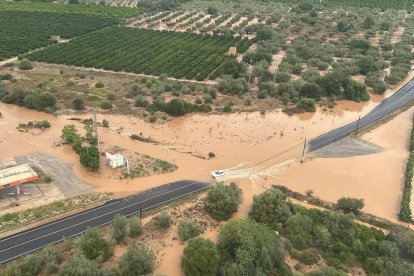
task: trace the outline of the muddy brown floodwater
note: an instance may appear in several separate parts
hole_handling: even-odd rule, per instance
[[[366,204],[365,211],[387,218],[395,220],[401,196],[403,175],[406,160],[409,135],[412,123],[413,107],[388,123],[361,137],[382,147],[384,151],[374,155],[337,159],[320,159],[308,160],[303,164],[299,162],[305,137],[309,139],[352,121],[367,113],[381,101],[383,97],[374,97],[369,103],[357,103],[346,101],[339,101],[333,109],[318,108],[317,112],[289,116],[280,110],[271,111],[262,116],[259,112],[216,115],[195,114],[177,118],[163,124],[150,124],[138,118],[128,116],[99,114],[97,120],[107,119],[111,125],[108,129],[99,128],[99,139],[106,144],[119,147],[174,163],[179,166],[177,171],[171,173],[126,180],[113,179],[113,170],[103,164],[99,174],[88,173],[79,163],[78,157],[69,146],[55,146],[60,140],[61,129],[68,124],[73,124],[82,129],[82,125],[69,117],[90,118],[88,114],[61,115],[56,116],[2,103],[0,107],[3,117],[0,121],[0,159],[22,155],[34,152],[40,152],[54,156],[74,166],[74,172],[81,180],[94,186],[101,192],[114,192],[116,196],[123,196],[176,180],[189,179],[211,182],[210,172],[215,169],[227,169],[226,182],[235,181],[242,188],[244,201],[235,217],[247,217],[254,195],[262,192],[273,184],[285,185],[294,190],[301,192],[312,188],[316,195],[326,200],[334,201],[343,196],[363,198]],[[170,246],[163,252],[164,257],[156,267],[156,272],[171,275],[181,275],[180,266],[180,258],[185,245],[178,242],[171,242]],[[19,132],[16,128],[19,123],[26,123],[30,120],[50,120],[52,128],[34,134]],[[158,144],[145,143],[129,139],[130,134],[140,134],[158,142]],[[215,240],[217,235],[217,229],[207,229],[203,236]],[[210,152],[214,152],[217,157],[210,159],[202,159]],[[166,240],[171,241],[173,234],[169,234]],[[116,255],[122,254],[123,248]]]

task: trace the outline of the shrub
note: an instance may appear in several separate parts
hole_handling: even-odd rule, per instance
[[[315,104],[315,100],[313,99],[307,98],[303,98],[299,101],[298,106],[303,108],[308,112],[315,112],[316,110]]]
[[[188,218],[184,218],[180,220],[178,227],[178,231],[179,237],[181,241],[185,241],[198,235],[203,231],[203,227],[199,222],[192,220]]]
[[[249,97],[248,97],[244,99],[244,105],[247,106],[251,106],[252,102],[252,99]]]
[[[142,96],[138,96],[135,100],[135,106],[138,107],[145,107],[149,105],[149,104],[148,100],[144,97]]]
[[[45,264],[47,273],[52,274],[58,272],[59,267],[58,266],[63,260],[63,254],[60,252],[55,250],[51,247],[47,247],[42,251],[42,255],[43,263]]]
[[[33,69],[32,63],[28,59],[24,59],[22,60],[21,60],[18,66],[19,69],[22,70],[29,70]]]
[[[242,201],[242,191],[234,182],[229,185],[225,185],[222,183],[217,183],[211,187],[208,192],[206,202],[207,211],[214,219],[219,220],[226,220],[230,218],[233,213],[237,211],[239,205]]]
[[[360,211],[364,206],[364,200],[362,199],[353,198],[345,197],[341,197],[337,202],[337,208],[345,212],[346,213],[351,213],[358,214]]]
[[[108,93],[107,96],[107,100],[111,101],[115,100],[116,96],[114,93]]]
[[[13,79],[12,75],[7,73],[8,74],[4,74],[0,75],[0,80],[12,80]]]
[[[201,238],[194,238],[189,240],[188,244],[184,250],[183,255],[181,259],[181,267],[183,271],[186,276],[213,276],[217,275],[219,263],[220,256],[218,251],[215,245],[212,241]]]
[[[20,266],[20,268],[22,275],[38,275],[41,269],[41,260],[38,255],[33,254],[25,257],[24,257]]]
[[[240,94],[244,93],[248,91],[248,85],[247,81],[243,78],[241,78],[235,79],[229,76],[223,76],[219,81],[219,89],[222,93],[227,94]]]
[[[97,262],[89,260],[83,255],[76,255],[72,257],[71,257],[65,265],[62,272],[62,275],[69,276],[90,275],[100,275],[99,272],[100,274],[99,268]]]
[[[163,211],[155,218],[157,226],[162,229],[164,229],[169,228],[172,223],[172,219],[170,215],[167,212]]]
[[[232,107],[228,105],[227,105],[223,108],[223,112],[229,113],[232,112]]]
[[[104,88],[105,86],[102,82],[98,82],[95,84],[95,88],[101,89],[99,88]]]
[[[249,213],[249,217],[258,222],[266,225],[276,230],[280,229],[279,224],[285,224],[290,216],[292,216],[291,205],[286,201],[286,197],[284,193],[277,189],[271,189],[259,195],[253,197],[253,203],[251,209]]]
[[[142,245],[137,245],[134,241],[128,248],[127,252],[121,257],[120,263],[119,268],[120,266],[120,274],[123,276],[132,276],[136,275],[136,276],[150,273],[155,260],[155,256],[154,253]]]
[[[85,109],[85,105],[83,100],[82,98],[78,96],[79,97],[77,97],[72,101],[72,105],[75,110],[81,110]]]
[[[153,115],[152,113],[149,117],[149,122],[152,123],[156,122],[158,117],[157,116],[155,112]]]
[[[88,260],[96,260],[99,262],[105,261],[109,257],[111,253],[110,251],[110,247],[107,241],[103,238],[102,238],[97,229],[93,228],[89,228],[79,239],[78,244],[79,249]]]
[[[319,260],[318,254],[313,250],[312,249],[308,249],[301,252],[300,251],[299,260],[300,262],[306,265],[312,265],[318,262]]]
[[[129,233],[130,237],[136,237],[142,234],[143,232],[143,227],[140,218],[137,216],[132,216],[129,220],[130,229]]]
[[[107,127],[105,128],[109,127],[109,121],[105,119],[103,119],[102,122],[103,127]]]
[[[275,81],[278,83],[286,82],[290,81],[291,77],[291,74],[290,73],[281,71],[282,72],[277,72],[275,75]]]
[[[107,110],[112,108],[112,104],[107,100],[102,100],[104,101],[101,101],[100,107],[103,109]]]
[[[118,214],[114,216],[113,224],[111,234],[113,239],[118,243],[125,241],[125,240],[127,236],[127,228],[126,228],[128,221],[126,217]]]

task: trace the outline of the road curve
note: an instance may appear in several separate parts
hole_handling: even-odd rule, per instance
[[[112,222],[115,215],[118,214],[129,216],[139,213],[141,203],[144,211],[183,197],[208,189],[209,185],[205,183],[187,180],[184,180],[163,185],[126,198],[112,201],[95,208],[30,229],[4,238],[0,239],[0,264],[3,264],[14,259],[63,240],[83,233],[89,227],[98,227],[106,225]]]
[[[367,126],[379,120],[385,116],[401,108],[412,100],[414,99],[414,77],[404,86],[399,90],[389,97],[383,101],[365,116],[361,118],[359,124],[359,128]],[[346,137],[355,132],[358,126],[358,120],[351,123],[331,131],[315,138],[309,141],[306,146],[307,148],[307,152],[310,153],[329,145]]]

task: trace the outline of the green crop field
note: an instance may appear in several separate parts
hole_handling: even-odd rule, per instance
[[[243,48],[249,42],[237,38],[229,37],[202,35],[191,33],[181,33],[119,27],[111,27],[75,38],[71,42],[52,46],[28,55],[28,58],[35,61],[98,68],[109,70],[159,75],[163,73],[176,78],[196,79],[203,80],[214,70],[223,63],[226,58],[225,54],[229,47],[239,45]]]
[[[2,0],[0,0],[0,11],[31,11],[57,13],[64,13],[79,14],[100,16],[109,17],[128,17],[135,16],[143,12],[143,10],[139,8],[117,7],[108,6],[104,5],[71,5],[60,3],[29,2],[13,2]]]
[[[116,24],[118,21],[117,19],[94,16],[71,14],[56,14],[44,12],[28,12],[0,11],[0,60],[19,55],[34,49],[46,46],[52,43],[49,36],[58,35],[64,38],[71,38],[89,32]]]
[[[388,9],[392,9],[401,10],[405,9],[409,11],[414,11],[414,0],[274,0],[276,1],[290,4],[307,3],[317,4],[321,4],[329,6],[351,6],[358,7],[379,8],[384,10]]]

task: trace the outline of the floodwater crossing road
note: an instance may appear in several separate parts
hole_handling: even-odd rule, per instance
[[[414,99],[414,77],[404,86],[399,90],[389,97],[383,101],[365,116],[358,120],[346,125],[326,133],[311,140],[307,144],[307,152],[310,153],[320,149],[344,138],[355,132],[358,128],[362,128],[370,125],[378,121],[384,117],[399,109],[403,107]]]

